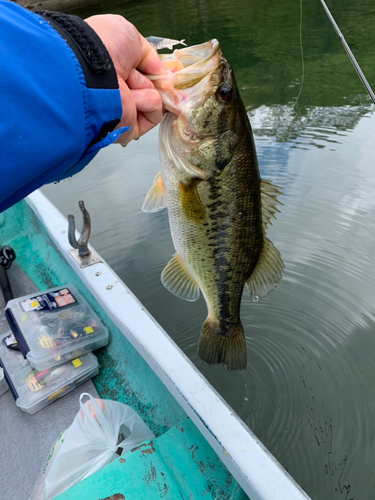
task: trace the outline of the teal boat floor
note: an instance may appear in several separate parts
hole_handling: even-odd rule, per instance
[[[130,478],[134,477],[133,493],[125,499],[185,499],[212,498],[218,500],[242,500],[248,498],[195,426],[186,417],[186,413],[143,359],[92,296],[50,238],[46,230],[25,202],[21,202],[6,212],[6,223],[1,229],[2,244],[8,244],[16,250],[18,264],[30,277],[39,289],[70,283],[74,284],[87,300],[110,331],[110,341],[107,347],[96,351],[101,366],[99,375],[93,380],[101,398],[119,401],[132,407],[156,435],[154,442],[155,449],[161,449],[157,459],[165,469],[161,469],[167,480],[167,489],[178,493],[177,497],[165,492],[164,483],[153,482],[153,492],[159,491],[159,497],[145,489],[136,468],[142,468],[141,458],[144,453],[134,455],[140,457],[138,463],[134,460],[134,471],[128,472],[121,467],[112,475],[112,467],[124,465],[122,457],[82,483],[86,489],[90,481],[101,481],[103,489],[108,484],[113,486],[114,496],[107,494],[95,495],[99,490],[94,489],[92,497],[85,492],[76,498],[121,500],[124,496],[116,496],[118,487],[126,486]],[[9,392],[0,397],[0,463],[9,463],[0,471],[0,498],[6,500],[26,500],[51,446],[61,431],[69,426],[78,410],[78,395],[82,392],[97,393],[90,381],[89,388],[84,385],[32,416],[24,413],[16,407]],[[154,476],[154,466],[143,462],[144,474]],[[174,478],[178,465],[173,461],[174,455],[186,463]],[[189,422],[189,432],[178,431],[179,422]],[[14,289],[15,296],[23,295],[27,292],[19,293]],[[200,488],[196,491],[195,484],[201,484]],[[79,488],[81,483],[72,489]],[[169,466],[172,472],[168,473]]]
[[[83,391],[99,397],[94,385],[90,380],[40,411],[33,415],[25,413],[16,406],[13,396],[9,390],[0,397],[0,500],[27,500],[29,497],[46,458],[54,442],[62,430],[66,429],[72,422],[79,410],[79,396]],[[35,286],[16,264],[9,271],[9,276],[13,292],[15,297],[25,295],[38,289]],[[9,330],[4,313],[4,300],[0,290],[0,333],[4,333]]]
[[[55,500],[80,500],[84,499],[97,500],[201,500],[245,500],[249,498],[241,489],[205,440],[202,440],[200,433],[190,419],[188,417],[158,438],[148,441],[128,452],[118,459],[74,487],[58,496]]]

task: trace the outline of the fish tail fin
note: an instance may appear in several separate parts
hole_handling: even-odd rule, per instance
[[[219,328],[214,325],[208,317],[203,325],[198,350],[199,357],[209,365],[216,364],[222,364],[230,370],[242,370],[246,368],[247,362],[247,355],[246,344],[243,326],[240,321],[228,330],[224,336],[221,332]]]

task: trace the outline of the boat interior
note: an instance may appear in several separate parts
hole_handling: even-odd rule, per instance
[[[10,390],[0,396],[0,453],[3,466],[0,470],[1,497],[5,500],[29,499],[34,484],[51,447],[61,432],[70,426],[79,409],[79,394],[86,392],[94,396],[121,402],[133,408],[155,435],[155,439],[147,441],[119,457],[97,472],[56,497],[61,500],[76,500],[86,498],[93,500],[187,499],[258,500],[276,498],[273,492],[278,491],[277,499],[302,500],[308,497],[194,366],[103,259],[90,247],[92,259],[74,257],[68,238],[68,221],[43,194],[37,191],[7,211],[0,232],[0,245],[9,245],[16,253],[16,259],[7,272],[14,297],[72,283],[94,310],[110,333],[109,345],[95,351],[100,367],[99,375],[32,415],[23,412],[16,406]],[[9,330],[4,315],[5,300],[1,297],[0,334]]]

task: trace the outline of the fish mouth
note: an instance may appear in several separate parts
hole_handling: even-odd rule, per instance
[[[198,107],[210,91],[212,87],[212,74],[219,71],[222,57],[219,42],[215,38],[205,43],[182,49],[176,49],[170,54],[164,54],[160,55],[161,62],[167,71],[167,75],[148,76],[153,81],[156,88],[159,92],[165,109],[177,115],[179,115],[183,106],[188,102],[190,109]]]
[[[174,51],[173,53],[160,56],[161,61],[169,74],[170,81],[176,90],[182,90],[191,87],[202,80],[207,75],[219,67],[219,57],[218,52],[220,47],[218,40],[214,39],[205,43],[198,45]]]
[[[183,178],[195,178],[205,181],[217,173],[216,166],[199,152],[212,149],[217,135],[211,131],[207,133],[198,126],[199,121],[194,118],[198,109],[204,107],[206,102],[214,95],[221,78],[223,57],[218,41],[214,39],[203,44],[176,50],[172,54],[162,55],[161,60],[167,71],[166,75],[156,76],[153,81],[161,96],[163,105],[166,111],[161,126],[159,139],[160,149],[171,162]]]

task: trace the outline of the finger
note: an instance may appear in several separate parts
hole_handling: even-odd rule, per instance
[[[141,59],[137,67],[139,70],[145,74],[154,75],[161,75],[166,74],[166,71],[160,60],[159,56],[157,52],[143,36],[140,36],[141,40],[142,48],[142,54]]]
[[[119,77],[119,85],[122,110],[121,122],[120,122],[119,126],[129,126],[131,132],[137,123],[137,111],[136,104],[133,97],[132,93],[133,91],[129,89],[128,85]]]
[[[157,125],[158,124],[151,121],[141,112],[139,112],[138,115],[138,125],[139,137],[140,137],[145,134]]]
[[[154,86],[152,82],[145,76],[135,69],[131,69],[128,79],[126,81],[127,84],[130,89],[154,89]]]
[[[134,131],[129,131],[127,132],[123,132],[114,142],[115,144],[119,144],[124,147],[125,147],[134,139],[133,135]]]
[[[155,125],[161,121],[162,117],[162,105],[161,98],[158,92],[154,89],[145,89],[141,90],[135,90],[131,91],[138,112],[142,112],[145,117],[151,122]]]

